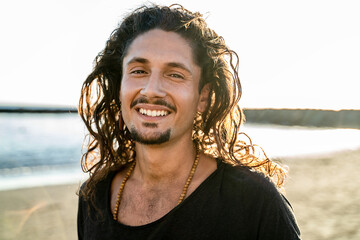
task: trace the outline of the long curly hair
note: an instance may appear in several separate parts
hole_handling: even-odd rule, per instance
[[[205,84],[209,84],[210,92],[207,109],[194,120],[194,126],[193,137],[197,142],[201,151],[230,164],[244,166],[263,173],[274,181],[278,188],[282,186],[286,173],[282,167],[268,158],[262,149],[258,152],[257,148],[246,134],[240,132],[240,127],[244,121],[244,115],[238,104],[242,93],[238,72],[238,55],[226,46],[224,39],[208,27],[201,14],[197,12],[191,12],[179,5],[173,5],[169,7],[154,5],[140,7],[124,18],[122,22],[112,33],[104,49],[96,57],[93,70],[83,83],[79,105],[79,113],[89,132],[88,138],[84,143],[82,161],[83,171],[90,173],[90,177],[81,193],[86,199],[93,198],[97,183],[111,171],[117,171],[125,167],[129,162],[133,161],[136,153],[135,146],[128,129],[120,126],[122,120],[119,116],[121,106],[119,95],[122,78],[122,61],[132,41],[141,34],[153,29],[159,29],[178,33],[189,42],[194,54],[194,61],[202,68],[199,86],[199,93]]]

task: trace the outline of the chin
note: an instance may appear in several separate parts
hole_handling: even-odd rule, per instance
[[[138,131],[133,127],[132,127],[130,131],[132,138],[135,142],[140,143],[146,145],[160,145],[160,144],[168,142],[170,139],[171,134],[171,130],[169,129],[161,133],[156,133],[152,135],[154,136],[146,136]]]

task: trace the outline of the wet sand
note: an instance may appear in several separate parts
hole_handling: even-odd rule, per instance
[[[360,239],[360,160],[360,150],[348,151],[335,154],[309,157],[295,157],[283,159],[283,163],[289,166],[290,170],[286,185],[286,195],[294,209],[298,223],[302,233],[302,239],[310,240],[341,239],[353,240]],[[76,230],[77,196],[76,194],[79,184],[51,186],[14,190],[0,191],[0,239],[48,239],[62,239],[66,240],[77,239]]]
[[[298,223],[302,232],[302,238],[310,240],[338,240],[342,239],[351,240],[360,239],[360,150],[355,151],[348,151],[335,154],[316,157],[303,158],[301,157],[288,159],[284,161],[290,168],[289,176],[286,186],[286,196],[290,201],[294,209]]]

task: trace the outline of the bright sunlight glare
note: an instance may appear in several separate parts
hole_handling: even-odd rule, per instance
[[[224,37],[229,47],[238,52],[240,63],[239,72],[243,87],[243,98],[240,104],[248,108],[309,108],[332,109],[360,109],[357,93],[360,86],[360,44],[360,29],[358,25],[360,18],[358,1],[314,1],[310,0],[298,1],[229,1],[196,1],[185,0],[176,2],[193,11],[199,11],[204,14],[209,24],[216,32]],[[102,50],[109,35],[126,13],[141,5],[144,1],[114,1],[86,0],[76,1],[15,0],[0,3],[0,26],[2,30],[2,37],[0,47],[1,55],[1,72],[0,105],[17,104],[64,105],[77,106],[82,82],[90,72],[96,54]],[[156,3],[170,5],[173,1],[157,1]]]

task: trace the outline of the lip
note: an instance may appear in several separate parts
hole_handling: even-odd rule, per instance
[[[176,112],[177,110],[175,105],[170,104],[163,99],[158,99],[152,100],[150,101],[149,99],[142,97],[139,98],[135,100],[130,104],[130,108],[143,108],[151,110],[165,110],[169,112]]]
[[[162,105],[148,104],[137,104],[134,108],[137,112],[141,108],[148,110],[157,110],[161,111],[163,110],[168,112],[169,114],[172,113],[172,110],[168,108],[167,107]]]

